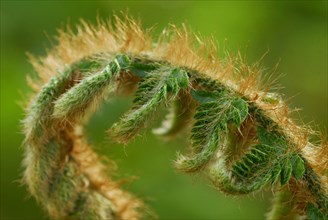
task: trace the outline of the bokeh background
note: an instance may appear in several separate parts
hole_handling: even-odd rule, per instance
[[[114,11],[127,10],[133,16],[140,17],[145,28],[156,25],[155,35],[169,23],[179,24],[184,22],[195,31],[205,36],[213,35],[221,45],[235,52],[239,49],[247,55],[249,63],[256,62],[267,50],[269,54],[261,61],[268,70],[281,61],[276,72],[285,75],[277,81],[285,88],[281,91],[288,97],[293,97],[290,102],[291,107],[299,107],[303,109],[299,114],[306,123],[311,123],[318,129],[324,130],[327,126],[327,1],[162,1],[155,2],[145,1],[5,1],[1,1],[1,211],[0,219],[48,219],[18,181],[22,171],[21,164],[23,149],[21,145],[23,138],[20,128],[20,121],[24,116],[20,104],[29,90],[25,80],[26,74],[34,72],[26,57],[27,51],[37,55],[45,55],[45,47],[50,46],[48,36],[56,35],[56,30],[67,23],[76,24],[81,17],[94,23],[98,14],[102,18],[110,18]],[[186,141],[182,138],[172,142],[164,143],[149,133],[143,138],[139,138],[130,145],[125,147],[109,143],[104,132],[130,105],[131,99],[116,99],[111,102],[103,105],[100,110],[92,119],[88,127],[89,140],[95,144],[97,151],[107,155],[116,160],[122,177],[127,178],[134,176],[139,177],[125,186],[140,197],[145,199],[161,219],[263,219],[270,206],[270,191],[266,191],[249,196],[238,198],[227,197],[213,189],[208,182],[197,176],[190,177],[176,172],[172,165],[176,151],[185,149]]]

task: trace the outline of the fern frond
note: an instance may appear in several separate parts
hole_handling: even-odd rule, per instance
[[[122,117],[122,119],[118,123],[114,124],[110,132],[115,139],[120,142],[126,142],[136,135],[139,130],[145,126],[146,122],[151,119],[151,115],[156,109],[160,104],[168,104],[170,101],[175,99],[179,92],[181,87],[183,89],[187,88],[189,82],[187,73],[183,69],[160,68],[160,69],[149,72],[147,76],[142,80],[138,87],[131,111]]]
[[[181,90],[176,99],[172,103],[169,109],[169,113],[166,116],[162,123],[161,127],[152,130],[154,134],[159,136],[166,140],[174,138],[185,130],[187,130],[192,121],[193,115],[196,105],[195,101],[193,100],[189,91]]]
[[[228,131],[228,123],[231,122],[238,126],[244,121],[248,113],[247,103],[243,99],[237,98],[231,98],[232,95],[223,93],[207,96],[202,97],[200,106],[197,109],[194,117],[196,121],[191,132],[191,138],[192,146],[197,153],[189,158],[182,156],[177,160],[176,164],[177,168],[186,172],[194,172],[198,170],[207,163],[219,146],[220,138],[222,136]]]
[[[140,219],[147,211],[145,205],[138,199],[120,188],[119,184],[111,178],[107,167],[84,138],[83,126],[88,116],[96,111],[100,102],[107,98],[108,94],[135,94],[131,109],[120,118],[109,131],[114,140],[125,143],[137,136],[143,129],[150,125],[159,108],[170,106],[170,113],[165,119],[161,128],[153,131],[164,138],[173,138],[192,124],[190,139],[190,153],[186,156],[179,155],[175,165],[180,171],[205,174],[218,189],[230,195],[239,195],[254,192],[268,186],[276,193],[272,210],[268,215],[268,219],[289,219],[303,217],[310,219],[324,219],[328,214],[328,143],[325,139],[320,146],[310,143],[311,129],[298,125],[289,117],[289,110],[280,96],[267,90],[257,78],[260,70],[255,66],[249,66],[243,62],[241,56],[233,57],[229,55],[224,59],[216,59],[217,50],[210,41],[207,48],[199,38],[173,26],[159,37],[158,41],[154,43],[148,30],[144,31],[134,20],[127,17],[123,20],[116,18],[114,27],[107,23],[100,21],[97,27],[82,22],[76,34],[71,30],[60,31],[58,44],[46,57],[38,59],[32,58],[32,62],[41,79],[31,82],[36,93],[26,110],[26,117],[23,122],[25,137],[24,181],[28,186],[31,193],[44,208],[52,219]]]
[[[110,85],[112,81],[115,81],[115,77],[122,71],[128,67],[129,63],[128,57],[124,56],[117,56],[113,61],[108,64],[97,73],[95,73],[87,77],[83,78],[80,82],[70,89],[58,99],[55,102],[54,111],[53,115],[57,118],[73,117],[73,113],[83,115],[84,111],[95,101],[93,99],[102,97],[104,92],[106,91],[106,86]]]

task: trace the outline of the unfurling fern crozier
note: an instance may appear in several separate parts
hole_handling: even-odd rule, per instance
[[[189,129],[190,149],[186,155],[178,154],[175,165],[178,170],[188,173],[201,173],[209,179],[218,190],[230,195],[240,195],[258,191],[269,185],[275,192],[274,205],[267,217],[269,219],[295,219],[304,216],[310,219],[326,219],[328,215],[328,145],[326,140],[322,140],[322,144],[318,146],[309,142],[312,131],[302,126],[296,125],[290,117],[288,108],[277,94],[268,92],[267,85],[258,79],[260,70],[258,65],[249,66],[244,63],[241,56],[218,58],[216,48],[211,41],[206,40],[202,41],[196,36],[172,26],[164,31],[155,42],[152,38],[149,30],[142,30],[140,24],[129,18],[122,19],[116,18],[113,25],[109,22],[100,22],[95,27],[82,21],[75,32],[69,29],[59,33],[57,45],[43,58],[30,58],[40,79],[28,80],[35,93],[27,108],[24,123],[25,141],[24,180],[30,192],[44,208],[51,218],[62,219],[141,219],[147,212],[145,206],[138,198],[120,188],[120,184],[111,178],[112,168],[103,163],[84,137],[83,127],[88,118],[96,111],[99,104],[111,94],[134,94],[133,106],[108,131],[111,138],[120,143],[127,143],[150,125],[160,108],[170,108],[160,128],[153,129],[154,133],[166,139],[173,138]]]

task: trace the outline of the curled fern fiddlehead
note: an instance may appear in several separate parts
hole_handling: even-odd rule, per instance
[[[28,186],[31,193],[46,210],[52,218],[85,219],[140,219],[147,210],[141,201],[121,188],[109,175],[110,171],[84,138],[83,125],[90,114],[96,111],[98,104],[111,93],[119,93],[135,94],[132,108],[109,130],[110,137],[119,142],[126,144],[150,124],[158,109],[167,107],[171,110],[164,120],[161,127],[153,130],[157,134],[165,138],[172,138],[191,125],[190,144],[190,152],[186,155],[179,154],[175,164],[176,168],[182,172],[191,173],[202,172],[220,191],[234,195],[247,194],[269,186],[276,192],[273,207],[268,215],[268,219],[290,219],[305,216],[309,219],[325,219],[328,214],[328,157],[328,148],[327,141],[323,140],[321,145],[317,146],[309,142],[310,130],[295,124],[289,116],[289,110],[279,96],[261,88],[261,82],[256,79],[258,71],[256,66],[250,67],[243,63],[240,57],[233,58],[229,56],[222,60],[215,58],[217,52],[210,41],[208,48],[199,40],[197,50],[192,47],[199,38],[173,27],[171,31],[164,32],[155,45],[148,31],[144,31],[136,22],[128,18],[123,21],[117,17],[114,27],[103,22],[94,27],[83,22],[78,28],[78,32],[60,32],[58,45],[44,58],[37,60],[32,57],[32,62],[41,79],[30,81],[36,93],[27,108],[24,123],[25,140],[24,181]]]

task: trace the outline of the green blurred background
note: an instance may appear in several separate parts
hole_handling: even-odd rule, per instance
[[[179,24],[185,22],[189,27],[205,36],[213,34],[220,44],[235,52],[240,49],[247,54],[250,63],[254,62],[269,49],[269,54],[263,59],[263,64],[270,69],[281,59],[277,73],[283,73],[285,77],[278,79],[285,89],[281,90],[288,97],[294,97],[290,102],[291,107],[302,107],[300,114],[306,123],[310,122],[323,131],[327,125],[327,1],[292,1],[288,2],[260,1],[160,1],[156,2],[140,1],[1,1],[1,211],[0,219],[48,219],[18,181],[22,172],[21,165],[23,150],[21,145],[23,138],[20,128],[20,121],[23,117],[23,112],[19,104],[29,90],[26,84],[25,75],[34,72],[27,60],[25,52],[30,52],[37,55],[44,55],[49,42],[45,33],[50,36],[55,35],[56,29],[69,22],[74,25],[81,18],[95,22],[97,14],[103,18],[111,17],[113,12],[128,9],[131,15],[140,17],[145,28],[156,24],[156,34],[169,23]],[[139,138],[130,145],[125,147],[113,144],[107,139],[104,132],[130,105],[130,99],[116,99],[111,102],[103,105],[98,113],[93,117],[88,129],[89,138],[98,151],[107,155],[116,160],[122,177],[138,176],[139,177],[126,186],[140,197],[145,199],[161,219],[263,219],[270,206],[270,190],[241,198],[227,197],[213,189],[208,182],[197,176],[190,177],[176,172],[172,165],[177,150],[183,150],[187,142],[183,138],[169,143],[163,143],[151,134],[147,134],[145,138]]]

